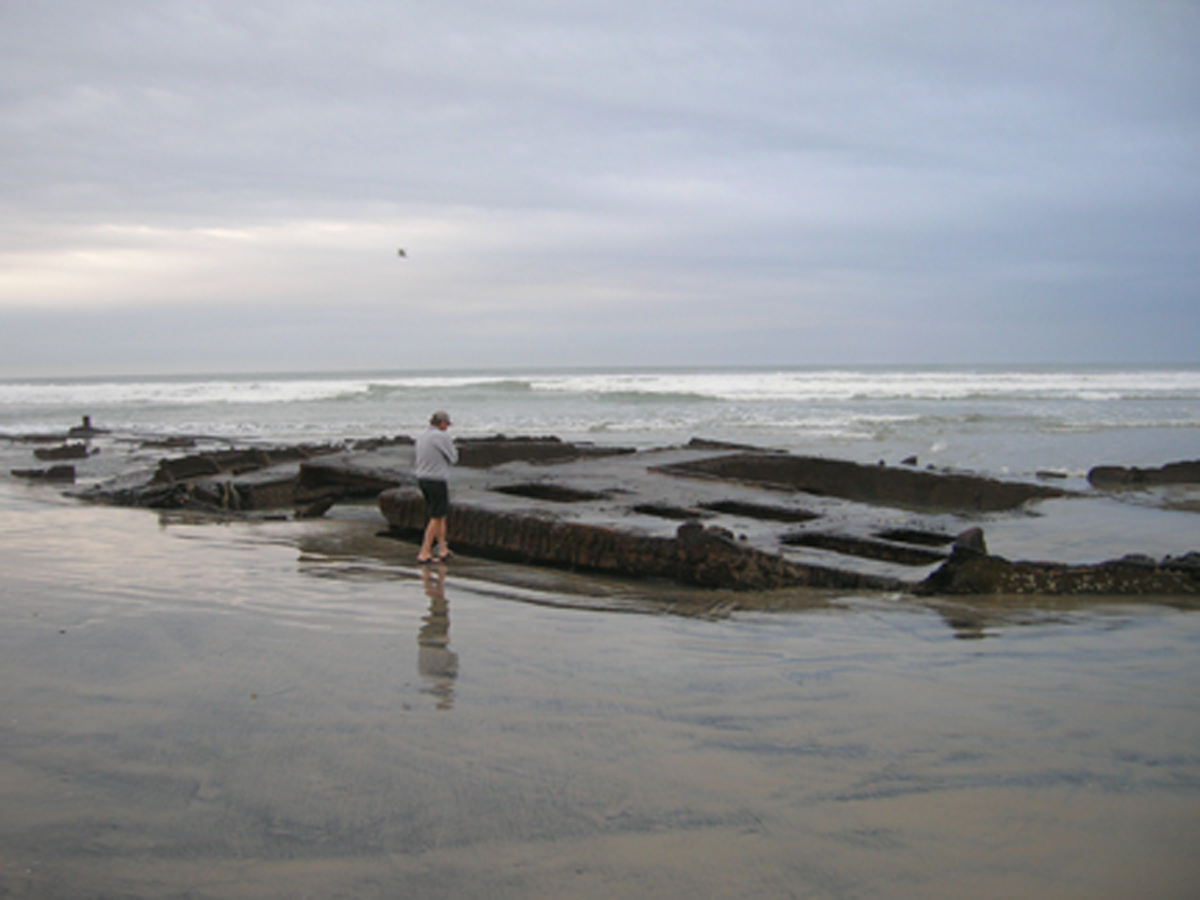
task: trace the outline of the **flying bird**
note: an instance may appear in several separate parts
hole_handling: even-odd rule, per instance
[[[405,249],[403,248],[399,248],[397,252],[399,257],[407,257],[407,254]]]

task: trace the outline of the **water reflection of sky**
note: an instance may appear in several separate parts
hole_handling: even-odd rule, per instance
[[[147,512],[15,501],[8,494],[0,516],[5,602],[0,607],[0,763],[11,776],[0,781],[0,885],[31,895],[187,893],[201,870],[214,896],[274,894],[399,893],[421,884],[455,896],[485,896],[500,874],[516,896],[652,894],[666,898],[813,896],[1059,896],[1188,896],[1200,877],[1193,845],[1200,815],[1200,615],[1152,605],[921,605],[885,596],[833,596],[793,612],[709,610],[709,615],[623,615],[575,606],[550,590],[490,583],[463,557],[424,581],[410,563],[416,549],[340,523],[262,526],[166,524]]]

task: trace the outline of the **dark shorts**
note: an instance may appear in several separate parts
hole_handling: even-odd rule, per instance
[[[449,506],[448,485],[446,481],[420,479],[417,484],[424,498],[429,518],[442,518],[448,516]]]

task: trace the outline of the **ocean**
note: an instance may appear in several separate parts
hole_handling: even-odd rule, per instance
[[[1039,468],[1080,475],[1097,463],[1149,466],[1200,455],[1200,367],[1032,368],[805,368],[787,369],[366,373],[0,381],[0,436],[56,431],[88,414],[97,426],[149,436],[202,435],[233,441],[324,441],[416,433],[436,408],[451,411],[457,435],[532,434],[645,448],[702,437],[868,461],[917,456],[926,464],[1032,476]]]
[[[1086,471],[1096,464],[1152,466],[1200,457],[1200,368],[962,368],[958,367],[310,374],[251,376],[10,380],[0,390],[0,895],[7,897],[254,898],[779,898],[1195,898],[1200,878],[1193,838],[1200,826],[1200,616],[1188,598],[922,598],[858,591],[777,591],[755,607],[727,594],[567,573],[538,572],[461,555],[443,567],[416,567],[415,546],[387,537],[371,505],[336,507],[322,520],[235,520],[80,503],[54,486],[9,477],[7,469],[34,464],[27,437],[62,432],[85,417],[113,433],[80,468],[83,482],[153,465],[157,453],[130,439],[191,436],[215,443],[327,442],[415,433],[439,407],[453,414],[455,436],[536,434],[649,449],[701,437],[891,465],[913,455],[924,465],[1087,488]],[[1053,501],[984,523],[991,549],[1029,558],[1055,534],[1054,558],[1200,550],[1193,489]]]

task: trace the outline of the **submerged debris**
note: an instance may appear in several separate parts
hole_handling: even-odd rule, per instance
[[[714,479],[760,485],[861,502],[912,508],[941,509],[980,512],[1014,509],[1031,500],[1065,496],[1066,492],[1056,488],[994,479],[968,474],[948,474],[864,465],[847,461],[782,454],[742,453],[700,459],[663,466],[660,471],[678,476]]]
[[[911,591],[922,594],[1200,594],[1200,553],[1157,560],[1132,556],[1093,565],[1011,561],[988,553],[981,528],[956,532],[955,522],[1020,511],[1032,501],[1081,496],[1053,486],[953,472],[918,470],[910,459],[898,467],[861,464],[696,439],[685,446],[643,451],[565,442],[555,437],[497,436],[459,440],[461,466],[455,474],[449,526],[455,546],[470,553],[531,564],[668,580],[687,585],[754,591],[793,586]],[[351,443],[222,449],[163,457],[144,476],[126,475],[80,491],[85,499],[154,509],[257,516],[284,509],[297,519],[322,516],[338,502],[376,501],[392,534],[409,539],[425,527],[425,508],[412,474],[412,439],[392,437]],[[1148,483],[1155,478],[1190,477],[1197,462],[1166,465],[1155,475],[1093,475],[1093,483]],[[21,478],[74,482],[77,473],[71,465],[12,471]],[[194,445],[181,441],[163,448],[193,450]],[[88,456],[88,444],[62,444]]]
[[[1200,553],[1190,553],[1180,558],[1166,557],[1160,561],[1139,554],[1091,565],[1071,565],[1043,562],[1013,562],[998,556],[956,553],[941,567],[914,589],[919,595],[948,594],[1156,595],[1200,595]]]
[[[1200,484],[1200,460],[1171,463],[1158,468],[1143,469],[1138,467],[1098,466],[1091,469],[1087,476],[1088,482],[1094,487],[1107,490],[1185,484]]]
[[[76,470],[74,465],[61,465],[43,469],[11,469],[11,474],[15,477],[31,480],[54,482],[74,483],[76,479]]]

